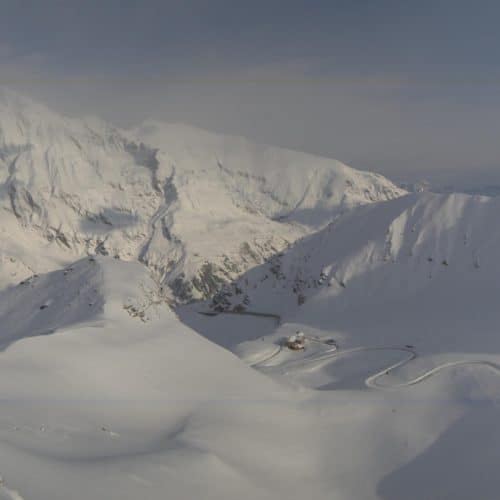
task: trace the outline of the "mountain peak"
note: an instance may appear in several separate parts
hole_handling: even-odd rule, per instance
[[[28,273],[49,271],[62,261],[69,262],[88,254],[112,255],[125,260],[139,260],[150,268],[159,284],[182,300],[205,297],[214,293],[225,283],[284,249],[299,238],[316,230],[355,206],[398,197],[406,193],[381,176],[352,169],[338,161],[256,143],[241,137],[216,134],[183,124],[168,124],[150,121],[130,131],[122,131],[102,121],[64,118],[46,107],[7,89],[0,89],[0,191],[5,194],[0,200],[5,237],[4,250],[9,261],[0,280],[16,280]],[[29,243],[20,250],[20,242]]]

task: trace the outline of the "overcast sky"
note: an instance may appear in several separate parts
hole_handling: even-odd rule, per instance
[[[0,83],[32,95],[69,114],[96,114],[125,127],[147,118],[186,122],[212,130],[244,135],[255,140],[334,157],[353,166],[378,171],[399,180],[427,179],[439,183],[475,184],[500,183],[500,2],[451,0],[416,1],[362,0],[139,0],[0,0]]]

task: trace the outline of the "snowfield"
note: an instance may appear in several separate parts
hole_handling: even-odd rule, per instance
[[[400,411],[415,412],[406,420],[394,424],[394,436],[411,441],[413,433],[422,422],[417,413],[435,408],[435,419],[413,444],[431,439],[416,455],[409,456],[368,492],[359,492],[353,484],[340,498],[485,498],[495,498],[499,483],[494,478],[485,482],[484,475],[498,450],[498,430],[494,421],[498,414],[500,378],[500,315],[496,300],[500,294],[499,233],[495,228],[500,206],[499,198],[461,195],[438,195],[424,193],[359,208],[344,215],[323,229],[299,241],[289,250],[250,270],[231,287],[226,287],[213,301],[179,308],[181,319],[208,338],[232,351],[260,371],[298,392],[320,391],[319,399],[331,401],[348,394],[352,401],[390,403],[395,423]],[[306,332],[308,348],[300,354],[281,348],[283,340],[298,330]],[[271,320],[259,327],[263,319],[245,315],[247,311],[278,314],[281,320],[278,327]],[[221,312],[214,317],[192,314],[199,310]],[[342,430],[349,429],[349,423],[342,422]],[[403,444],[406,451],[411,454],[411,445]],[[481,457],[476,463],[471,453]],[[240,310],[240,315],[225,313]],[[386,449],[380,455],[388,457]]]
[[[7,491],[17,491],[21,498],[53,499],[122,498],[236,498],[350,498],[417,498],[439,491],[438,498],[468,498],[473,488],[463,489],[463,480],[430,482],[437,468],[442,469],[442,455],[448,456],[448,466],[457,473],[468,467],[468,484],[479,466],[493,467],[485,456],[493,457],[499,442],[495,424],[498,376],[475,366],[451,370],[413,387],[384,391],[350,387],[318,391],[307,389],[307,377],[315,377],[316,362],[299,364],[284,352],[292,378],[278,369],[266,376],[180,323],[173,313],[156,300],[155,287],[143,266],[100,256],[96,261],[85,259],[71,266],[72,272],[56,271],[9,290],[1,302],[11,300],[31,316],[25,320],[25,337],[20,336],[19,316],[2,314],[2,335],[6,346],[2,354],[0,385],[2,408],[0,419],[0,467]],[[328,367],[336,377],[365,377],[365,370],[379,370],[395,361],[383,354],[368,361],[352,357],[350,366]],[[245,319],[221,316],[202,318],[210,325],[213,320],[229,334],[227,320],[249,326]],[[483,453],[478,464],[449,450],[468,449],[479,452],[479,445]],[[464,433],[476,418],[482,426],[473,433]],[[30,329],[35,323],[51,328],[35,333]],[[252,317],[253,326],[273,320]],[[40,309],[49,294],[54,298],[47,308]],[[407,480],[416,483],[407,491]],[[279,368],[284,360],[273,360]],[[146,311],[144,318],[134,312]]]
[[[182,125],[149,122],[125,132],[94,119],[70,120],[10,91],[0,91],[0,500],[252,499],[415,500],[497,500],[500,483],[496,469],[500,447],[500,335],[499,198],[462,195],[408,194],[378,175],[356,171],[336,161],[251,143],[241,138],[219,136]],[[292,352],[283,341],[300,329],[305,335],[305,350]]]

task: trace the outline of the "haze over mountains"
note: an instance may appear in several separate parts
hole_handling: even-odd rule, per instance
[[[500,444],[498,394],[500,367],[499,311],[500,278],[498,217],[500,198],[459,194],[409,193],[378,174],[357,171],[337,161],[252,143],[242,138],[217,135],[185,125],[147,122],[125,132],[97,119],[69,119],[9,90],[0,90],[0,400],[0,498],[50,500],[202,498],[227,499],[265,498],[362,500],[498,498],[500,483],[495,472]],[[298,352],[287,349],[283,340],[299,329],[306,334],[306,350]]]

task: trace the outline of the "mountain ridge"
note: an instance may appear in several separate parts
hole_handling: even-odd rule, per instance
[[[6,90],[0,91],[0,208],[7,241],[4,245],[3,260],[10,263],[0,280],[8,284],[33,272],[48,271],[89,254],[111,255],[124,260],[139,260],[151,269],[157,281],[174,300],[186,301],[207,297],[242,273],[288,247],[293,241],[320,228],[344,211],[365,203],[398,197],[406,193],[381,176],[354,170],[337,161],[255,144],[242,138],[212,134],[192,127],[147,122],[134,130],[123,131],[100,120],[66,118],[31,100]],[[19,246],[28,234],[36,251],[26,248],[19,253]]]

